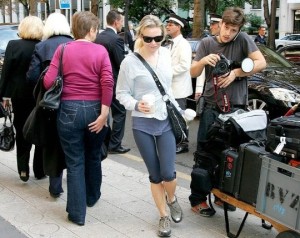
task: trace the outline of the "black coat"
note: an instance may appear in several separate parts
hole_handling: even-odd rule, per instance
[[[56,112],[50,112],[45,110],[41,108],[38,108],[39,112],[38,114],[40,118],[38,121],[41,128],[39,131],[46,140],[45,144],[42,145],[43,149],[43,165],[45,174],[50,175],[48,176],[58,177],[64,168],[66,167],[64,158],[64,154],[61,147],[60,142],[57,131],[56,118]],[[35,97],[37,104],[40,100],[44,92],[43,88],[43,84],[42,80],[38,81],[39,77],[41,73],[50,63],[55,51],[60,44],[72,41],[72,38],[69,36],[58,35],[60,36],[54,36],[36,45],[32,58],[29,69],[27,73],[27,82],[31,85],[37,85],[35,92]]]
[[[36,84],[40,74],[50,63],[54,54],[55,51],[59,45],[73,40],[70,36],[61,35],[57,35],[59,36],[53,36],[48,39],[37,44],[34,51],[27,75],[27,81],[31,84]]]
[[[113,77],[115,81],[115,87],[116,85],[117,79],[119,72],[121,63],[125,57],[124,42],[124,40],[110,28],[107,28],[99,34],[97,36],[95,42],[104,46],[108,52],[112,67]]]
[[[34,40],[29,40],[20,39],[16,40],[12,40],[8,43],[5,54],[5,60],[3,65],[1,78],[0,85],[0,97],[6,97],[14,99],[28,99],[33,98],[32,94],[33,86],[26,83],[26,73],[28,69],[35,46],[40,41]]]

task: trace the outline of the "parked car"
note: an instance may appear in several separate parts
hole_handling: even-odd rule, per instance
[[[7,45],[10,40],[17,39],[19,38],[18,33],[18,25],[6,24],[4,25],[0,25],[0,79],[1,77],[2,67],[4,59],[5,52]]]
[[[286,45],[291,44],[295,44],[300,42],[300,34],[290,34],[292,35],[287,35],[280,39],[275,39],[275,45],[276,49],[278,49]]]
[[[192,58],[193,60],[195,56],[200,43],[200,40],[202,39],[194,38],[190,38],[186,39],[188,40],[192,49]]]
[[[264,45],[259,44],[258,47],[264,56],[267,62],[267,66],[264,70],[249,77],[248,82],[248,107],[250,110],[257,109],[262,109],[266,111],[271,119],[282,116],[294,105],[300,103],[300,68],[296,65],[290,62],[273,50]],[[194,94],[190,98],[188,107],[195,109],[195,105]],[[192,42],[191,45],[196,43]]]
[[[296,44],[287,45],[278,49],[277,52],[287,59],[295,64],[300,65],[300,42]]]

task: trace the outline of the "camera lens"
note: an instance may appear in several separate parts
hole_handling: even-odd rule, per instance
[[[222,62],[220,61],[218,65],[218,68],[220,72],[226,72],[228,69],[228,64],[226,62]]]

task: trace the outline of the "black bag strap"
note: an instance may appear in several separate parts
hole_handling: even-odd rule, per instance
[[[166,93],[158,77],[151,67],[146,61],[139,53],[135,52],[134,51],[134,55],[141,61],[151,74],[159,90],[163,97],[164,95],[165,97]]]
[[[62,76],[63,72],[63,66],[62,62],[64,50],[66,46],[66,44],[65,42],[62,46],[61,53],[60,51],[59,65],[58,72],[58,76]]]

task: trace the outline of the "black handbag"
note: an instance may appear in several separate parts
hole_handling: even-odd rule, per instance
[[[5,151],[10,151],[14,149],[15,141],[15,134],[13,125],[12,121],[12,117],[10,109],[8,109],[6,114],[5,115],[4,123],[3,123],[1,128],[0,129],[0,150]],[[7,119],[9,119],[9,122],[7,122]]]
[[[51,120],[55,120],[56,111],[55,113],[53,110],[52,114],[54,115],[47,115],[51,113],[51,112],[47,113],[44,109],[38,106],[35,106],[31,112],[26,120],[22,130],[24,139],[29,142],[36,145],[40,146],[47,145],[47,143],[51,143],[51,141],[49,141],[49,137],[47,136],[49,133]]]
[[[63,87],[63,66],[62,64],[63,54],[66,44],[63,44],[60,55],[59,63],[58,74],[53,84],[45,93],[42,99],[39,103],[39,106],[45,109],[52,110],[56,110],[59,108],[60,102],[60,98]]]
[[[43,84],[43,78],[47,71],[48,67],[46,67],[40,75],[36,85],[33,92],[34,99],[37,101],[35,106],[27,118],[24,124],[22,131],[24,139],[29,142],[36,145],[41,146],[49,144],[47,143],[52,143],[51,138],[49,136],[49,132],[51,133],[52,128],[54,123],[56,119],[56,111],[52,110],[46,110],[38,105],[42,99],[45,91]]]
[[[219,162],[217,157],[211,153],[206,152],[202,151],[200,152],[196,151],[194,154],[194,158],[195,164],[193,167],[192,174],[191,172],[192,181],[190,186],[194,191],[198,191],[198,193],[208,193],[210,192],[212,188],[217,187],[219,179]]]
[[[149,65],[145,60],[139,53],[135,52],[134,54],[139,58],[144,65],[149,71],[153,77],[154,80],[157,85],[158,88],[163,97],[164,101],[166,102],[166,106],[168,114],[168,116],[175,138],[177,146],[178,145],[182,143],[188,142],[187,133],[187,125],[185,120],[182,115],[177,109],[174,105],[169,99],[167,94],[166,93],[157,76],[150,66]]]

